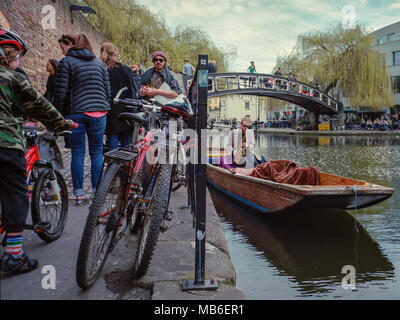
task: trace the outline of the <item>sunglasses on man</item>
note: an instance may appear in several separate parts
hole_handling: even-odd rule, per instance
[[[243,124],[242,123],[242,127],[249,128],[251,126]]]
[[[161,63],[165,61],[163,60],[165,59],[155,58],[153,59],[153,63],[157,62],[161,62]]]

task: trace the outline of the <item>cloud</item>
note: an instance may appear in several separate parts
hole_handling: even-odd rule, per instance
[[[326,0],[322,1],[308,0],[202,0],[136,0],[141,4],[146,5],[154,14],[163,9],[166,24],[172,29],[181,24],[198,27],[209,34],[218,47],[223,48],[230,46],[235,46],[239,57],[229,65],[232,71],[246,71],[250,61],[255,60],[258,72],[271,73],[279,54],[289,53],[295,44],[299,35],[314,30],[324,30],[328,24],[342,21],[344,14],[342,10],[347,4],[354,7],[356,14],[356,21],[365,24],[368,28],[376,29],[398,21],[399,19],[393,9],[400,8],[400,2],[390,4],[385,0],[379,2],[364,0]]]

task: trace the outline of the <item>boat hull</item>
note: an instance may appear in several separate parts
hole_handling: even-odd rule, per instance
[[[353,180],[359,184],[349,185],[332,185],[310,186],[303,186],[283,184],[270,181],[241,175],[232,173],[227,170],[208,164],[207,167],[207,181],[210,186],[224,193],[235,200],[255,210],[267,213],[270,212],[276,212],[291,208],[297,209],[312,208],[335,208],[348,210],[365,208],[383,201],[391,197],[394,192],[393,189],[373,184],[369,184],[359,180]],[[348,179],[343,177],[328,175],[331,177],[338,177],[338,180]]]

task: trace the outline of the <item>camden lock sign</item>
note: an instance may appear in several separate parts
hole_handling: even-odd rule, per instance
[[[0,10],[0,26],[6,29],[10,29],[10,25],[8,21],[2,12]]]

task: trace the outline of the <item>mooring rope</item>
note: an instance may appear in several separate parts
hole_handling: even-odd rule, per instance
[[[355,200],[354,204],[355,210],[355,218],[354,222],[355,228],[358,234],[359,231],[357,223],[357,191],[356,186],[358,185],[354,185],[352,188],[353,191],[355,195]]]

